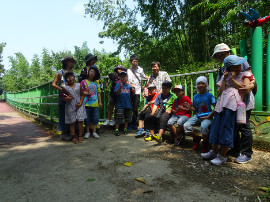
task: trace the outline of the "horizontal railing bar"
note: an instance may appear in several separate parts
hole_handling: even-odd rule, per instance
[[[15,98],[18,99],[30,99],[43,98],[54,97],[58,97],[58,94],[53,94],[55,95],[43,96],[37,97],[33,97],[19,98]],[[10,98],[9,97],[9,99],[10,99]]]
[[[174,75],[170,75],[170,77],[171,77],[186,76],[200,74],[211,73],[219,71],[217,70],[219,69],[215,69],[211,70],[208,70],[196,72],[187,73]]]

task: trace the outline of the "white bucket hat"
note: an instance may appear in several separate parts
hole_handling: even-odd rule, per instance
[[[223,43],[219,44],[215,46],[213,55],[210,57],[215,58],[216,58],[215,54],[220,52],[224,52],[231,51],[231,50],[227,44]]]
[[[200,82],[202,82],[206,84],[206,87],[208,91],[212,91],[212,89],[210,89],[208,85],[208,81],[206,77],[204,76],[199,76],[196,80],[196,85]]]

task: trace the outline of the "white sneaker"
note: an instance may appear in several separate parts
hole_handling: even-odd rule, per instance
[[[220,166],[218,165],[226,164],[227,160],[227,157],[224,157],[219,154],[216,155],[218,156],[214,159],[210,161],[213,165]]]
[[[90,135],[90,133],[86,133],[84,136],[85,139],[88,139]]]
[[[114,126],[116,123],[115,119],[114,121],[113,119],[110,124],[110,126]]]
[[[99,137],[97,133],[94,133],[92,134],[94,138],[98,139]]]
[[[110,121],[108,120],[106,120],[103,124],[103,126],[108,126]]]
[[[211,150],[207,153],[201,153],[201,155],[202,159],[209,160],[215,159],[217,156],[217,154],[212,150]]]

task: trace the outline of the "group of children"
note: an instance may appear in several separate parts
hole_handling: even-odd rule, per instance
[[[196,79],[196,88],[198,93],[193,98],[193,103],[185,93],[184,85],[175,85],[171,92],[172,83],[169,81],[162,82],[162,91],[158,93],[154,84],[148,85],[148,95],[145,105],[139,114],[139,127],[138,132],[135,137],[144,137],[145,141],[155,140],[162,143],[162,136],[168,126],[174,138],[174,143],[177,147],[184,137],[188,135],[193,137],[193,149],[197,149],[201,140],[203,138],[201,155],[203,159],[210,160],[212,164],[217,165],[225,164],[227,152],[229,148],[233,148],[234,128],[236,121],[236,113],[238,104],[243,100],[243,95],[239,93],[239,89],[251,83],[254,79],[252,73],[248,71],[241,72],[241,66],[246,60],[233,55],[229,55],[224,61],[225,72],[221,79],[217,84],[219,88],[219,97],[217,101],[213,95],[209,92],[207,77],[201,76]],[[61,93],[61,100],[65,101],[65,123],[69,125],[73,143],[81,142],[90,136],[89,125],[93,123],[93,138],[100,138],[96,132],[97,125],[99,121],[99,108],[103,108],[100,93],[100,86],[98,82],[100,75],[98,68],[92,64],[87,70],[87,75],[83,75],[80,83],[76,83],[76,76],[69,68],[62,76],[65,83],[62,87],[57,88]],[[109,102],[109,118],[111,118],[114,106],[116,106],[115,120],[110,125],[115,125],[114,135],[120,136],[119,128],[120,124],[124,123],[123,133],[128,134],[128,126],[132,121],[132,96],[136,93],[133,85],[128,82],[128,74],[126,69],[122,66],[116,66],[111,77],[113,84],[111,90]],[[199,125],[202,138],[196,135],[193,130],[194,125]],[[75,122],[78,121],[78,137],[75,133]],[[83,120],[85,123],[85,128],[86,132],[83,136]],[[212,143],[212,150],[209,151],[209,143]],[[105,120],[105,126],[109,124],[109,120]]]

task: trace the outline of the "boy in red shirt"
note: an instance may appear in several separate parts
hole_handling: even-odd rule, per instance
[[[176,94],[177,97],[174,101],[172,106],[172,110],[173,116],[169,119],[168,124],[175,138],[175,142],[174,145],[177,146],[179,145],[181,140],[184,136],[184,131],[183,126],[186,121],[191,117],[192,111],[187,108],[187,104],[192,105],[191,99],[187,96],[185,96],[184,87],[181,85],[177,85],[173,88],[172,92]],[[177,123],[179,130],[180,131],[177,131],[175,126],[173,125],[176,123]]]

